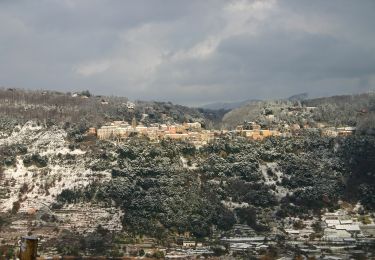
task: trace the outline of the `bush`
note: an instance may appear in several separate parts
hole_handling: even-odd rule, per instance
[[[10,224],[11,223],[10,218],[10,216],[8,215],[3,214],[1,215],[0,216],[0,230],[1,232],[2,228]]]
[[[20,201],[15,201],[14,203],[13,201],[12,211],[11,209],[12,214],[15,214],[19,211],[20,207]]]
[[[29,167],[33,165],[37,166],[38,168],[42,168],[47,166],[48,162],[48,158],[46,156],[42,156],[37,153],[30,156],[26,156],[23,160],[23,164],[27,167]]]
[[[164,259],[165,255],[164,256],[164,252],[158,250],[154,252],[152,256],[153,258],[160,259]]]

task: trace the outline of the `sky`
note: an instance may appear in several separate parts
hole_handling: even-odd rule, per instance
[[[270,99],[283,98],[308,91],[310,97],[357,93],[373,90],[375,85],[375,0],[240,0],[236,1],[224,0],[63,0],[0,0],[0,86],[28,89],[44,89],[68,92],[87,90],[96,95],[108,95],[125,96],[133,100],[151,100],[168,101],[192,106],[223,101],[229,102],[250,99]]]

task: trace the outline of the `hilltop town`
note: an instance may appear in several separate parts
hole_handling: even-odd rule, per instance
[[[209,129],[203,129],[201,122],[186,122],[182,124],[170,123],[170,122],[162,124],[158,123],[152,123],[147,126],[143,124],[138,124],[134,117],[130,125],[128,121],[117,121],[109,122],[99,128],[89,127],[87,135],[96,136],[101,140],[112,140],[123,141],[128,138],[136,136],[148,138],[152,142],[158,142],[164,139],[169,139],[187,141],[197,146],[205,145],[217,138],[235,136],[242,136],[248,139],[257,140],[262,140],[268,137],[291,137],[300,135],[302,131],[316,132],[322,136],[332,137],[343,136],[348,136],[355,133],[357,127],[349,126],[343,126],[337,127],[318,122],[312,124],[304,123],[303,125],[296,123],[289,124],[285,121],[277,120],[276,116],[271,113],[266,116],[268,123],[266,129],[256,122],[245,122],[241,125],[237,125],[234,130],[226,129],[217,130]],[[287,114],[291,117],[296,117],[300,113],[311,114],[317,107],[292,106],[287,108]],[[143,114],[141,121],[149,115]],[[131,109],[134,109],[135,105],[131,103]]]

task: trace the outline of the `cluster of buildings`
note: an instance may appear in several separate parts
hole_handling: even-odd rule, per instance
[[[244,137],[255,140],[262,140],[267,137],[274,136],[282,136],[281,132],[277,130],[261,129],[260,125],[254,122],[246,122],[245,124],[236,126],[236,130],[237,134]]]
[[[369,215],[361,215],[352,211],[349,212],[343,208],[334,212],[327,212],[322,215],[320,219],[315,218],[305,220],[297,218],[288,218],[284,219],[284,226],[287,227],[283,230],[287,236],[287,243],[297,247],[306,255],[317,257],[324,254],[330,253],[335,255],[336,259],[349,259],[348,255],[365,254],[367,253],[360,249],[375,245],[375,226],[373,217]],[[320,230],[313,229],[318,224]],[[285,221],[290,223],[285,225]],[[296,226],[295,223],[301,223]]]
[[[267,241],[269,240],[264,236],[251,236],[249,237],[239,237],[223,238],[222,237],[221,242],[228,245],[229,249],[232,254],[236,252],[236,253],[241,252],[251,252],[254,254],[256,254],[268,249],[270,244],[275,244],[271,241]]]
[[[328,137],[347,136],[351,135],[356,132],[356,128],[347,126],[341,127],[337,127],[327,126],[321,123],[314,123],[310,125],[305,122],[304,124],[288,124],[284,121],[280,121],[273,113],[266,116],[269,126],[263,130],[261,125],[255,122],[246,122],[237,126],[235,130],[231,131],[227,130],[208,130],[202,129],[202,125],[198,122],[178,124],[168,124],[156,123],[148,125],[137,124],[134,118],[131,123],[124,121],[116,121],[110,122],[98,129],[94,128],[89,128],[89,134],[94,135],[101,140],[116,140],[121,141],[133,136],[146,136],[150,141],[157,142],[163,139],[170,139],[187,141],[197,146],[205,145],[217,137],[228,136],[241,136],[250,139],[260,141],[268,137],[287,137],[298,136],[302,130],[307,130],[314,131]],[[312,113],[317,107],[305,107],[297,106],[295,107],[288,107],[287,112],[287,116],[297,116],[301,113]],[[135,104],[127,101],[126,106],[129,110],[135,109]],[[141,121],[148,116],[148,114],[143,114]]]
[[[215,131],[204,130],[199,122],[179,124],[151,124],[150,126],[138,125],[134,119],[131,124],[125,121],[114,121],[105,125],[98,129],[92,128],[89,129],[89,134],[96,135],[99,140],[123,140],[133,136],[143,136],[147,137],[152,141],[158,142],[163,139],[171,139],[188,141],[196,145],[204,145],[211,141],[215,138]]]
[[[356,132],[356,128],[354,127],[350,127],[346,126],[348,127],[337,127],[339,128],[331,127],[327,127],[322,129],[321,132],[322,136],[336,137],[339,136],[349,136]]]
[[[336,137],[339,136],[349,136],[356,132],[356,127],[341,127],[337,128],[333,127],[327,127],[322,124],[319,124],[313,128],[307,126],[302,128],[297,124],[293,124],[282,130],[277,128],[272,130],[268,129],[264,129],[258,124],[254,122],[246,122],[242,125],[238,125],[234,131],[222,130],[205,130],[199,122],[186,123],[180,124],[161,124],[157,123],[146,126],[139,123],[138,125],[134,118],[130,125],[127,121],[114,121],[106,124],[98,129],[94,128],[89,128],[88,134],[96,136],[101,140],[114,140],[121,141],[133,136],[144,136],[154,143],[164,139],[169,139],[187,141],[197,146],[204,145],[212,141],[216,138],[229,135],[234,136],[240,136],[254,140],[262,140],[268,137],[290,137],[296,135],[298,135],[301,129],[311,129],[319,131],[322,136]]]
[[[343,127],[328,127],[323,124],[319,123],[314,127],[307,125],[307,124],[301,127],[299,124],[292,124],[290,125],[286,124],[281,127],[275,126],[273,130],[267,129],[262,129],[260,125],[254,122],[246,122],[243,124],[237,126],[235,131],[239,135],[250,139],[257,140],[263,140],[263,139],[271,136],[280,137],[291,137],[299,134],[301,130],[310,130],[315,131],[321,134],[321,136],[335,137],[342,136],[349,136],[355,133],[356,128],[347,126]]]
[[[321,220],[313,219],[304,220],[297,218],[287,218],[283,220],[294,224],[288,226],[288,225],[284,223],[285,226],[284,231],[290,238],[298,240],[311,240],[312,238],[310,235],[316,232],[312,226],[318,222],[321,229],[322,235],[319,240],[322,241],[335,243],[342,242],[354,242],[358,239],[363,239],[367,237],[373,237],[375,234],[375,227],[374,220],[369,216],[350,215],[344,210],[338,210],[334,212],[326,212],[321,216]],[[300,225],[294,225],[299,221]]]
[[[333,242],[354,242],[358,239],[365,238],[366,236],[366,232],[362,233],[362,228],[366,230],[373,228],[375,232],[375,225],[373,225],[371,219],[369,224],[364,224],[356,217],[351,217],[347,215],[345,211],[337,211],[332,213],[325,213],[322,217],[322,228],[324,229],[324,233],[323,240]]]

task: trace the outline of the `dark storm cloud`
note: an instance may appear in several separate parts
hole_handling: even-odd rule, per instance
[[[4,0],[0,2],[0,84],[17,87],[55,89],[68,91],[88,89],[97,94],[124,95],[134,99],[148,99],[167,100],[188,104],[196,104],[223,100],[227,101],[254,98],[278,98],[306,91],[315,96],[366,91],[374,87],[375,79],[375,37],[373,33],[375,4],[372,0],[356,2],[347,0],[315,1],[286,0],[242,1],[165,1],[56,0],[16,1]]]

